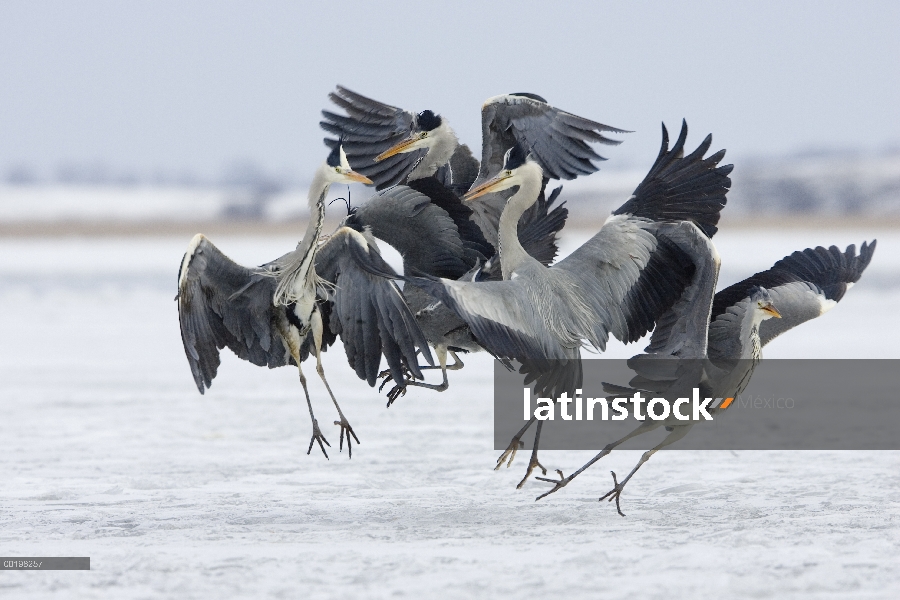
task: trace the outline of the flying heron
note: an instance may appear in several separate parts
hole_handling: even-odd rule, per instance
[[[371,99],[341,86],[328,96],[335,104],[346,111],[346,116],[323,110],[322,128],[340,137],[345,145],[350,164],[374,181],[379,190],[402,182],[430,197],[439,205],[445,189],[460,195],[491,178],[502,168],[505,153],[516,143],[522,145],[542,167],[544,176],[553,179],[573,179],[599,170],[593,161],[605,160],[590,147],[592,143],[615,145],[621,142],[607,137],[603,133],[628,133],[628,131],[608,126],[553,107],[543,97],[530,93],[518,93],[495,96],[485,101],[482,107],[482,156],[480,164],[466,145],[461,144],[445,118],[431,110],[415,113]],[[470,204],[472,212],[470,218],[478,227],[487,242],[496,247],[498,221],[506,202],[505,195],[489,194]],[[465,239],[473,237],[463,224],[457,222]],[[527,213],[524,222],[533,220],[533,214]],[[335,145],[337,140],[326,139],[326,144]]]
[[[724,150],[703,158],[711,144],[711,135],[690,155],[683,155],[688,126],[684,123],[676,144],[670,149],[665,125],[660,153],[647,176],[627,202],[615,211],[596,235],[565,259],[548,268],[528,255],[517,236],[517,221],[538,197],[544,175],[541,166],[517,144],[507,152],[503,168],[496,176],[473,189],[465,198],[473,199],[482,194],[516,188],[500,218],[498,234],[503,281],[478,282],[456,281],[444,278],[405,277],[453,309],[467,323],[478,342],[500,360],[580,362],[580,348],[585,343],[603,352],[610,334],[626,343],[638,340],[702,277],[711,271],[708,238],[714,234],[730,183],[731,165],[719,166]],[[521,487],[536,467],[546,471],[536,458],[541,425],[538,421],[535,444]],[[498,468],[508,456],[510,463],[529,421],[498,461]]]
[[[354,207],[343,223],[360,231],[369,231],[378,238],[388,243],[402,255],[404,272],[454,279],[500,279],[499,261],[487,259],[478,248],[471,245],[465,240],[451,215],[456,214],[466,219],[471,210],[454,195],[455,203],[444,207],[434,204],[428,197],[409,187],[400,185],[381,192],[359,207]],[[432,384],[416,380],[411,374],[388,392],[388,406],[406,392],[407,386],[416,386],[444,392],[449,386],[447,371],[461,369],[464,365],[457,352],[477,352],[482,349],[466,323],[442,303],[417,286],[408,283],[403,290],[403,295],[424,334],[435,351],[438,363],[436,367],[419,365],[420,369],[441,368],[442,383]],[[526,252],[543,264],[548,265],[557,255],[556,235],[565,223],[567,211],[563,206],[551,209],[561,190],[557,188],[547,199],[541,194],[537,203],[536,219],[519,228],[519,235]],[[386,371],[383,385],[390,380]],[[488,245],[489,256],[493,256],[492,247]],[[448,354],[454,361],[448,365]]]
[[[781,334],[832,309],[858,280],[871,261],[876,244],[863,242],[857,255],[855,245],[851,245],[843,252],[835,246],[798,251],[778,261],[768,270],[760,272],[713,295],[717,277],[710,277],[700,282],[694,293],[693,308],[684,303],[677,304],[654,333],[645,354],[632,358],[629,363],[639,375],[631,381],[634,387],[652,387],[652,393],[674,398],[699,383],[706,387],[705,397],[737,397],[746,388],[757,364],[762,359],[762,347]],[[695,423],[670,418],[665,420],[647,419],[631,433],[608,445],[587,463],[569,476],[556,480],[538,478],[555,484],[551,490],[538,496],[538,500],[564,487],[581,473],[628,439],[664,426],[669,433],[664,440],[643,455],[631,472],[620,483],[613,472],[614,488],[600,499],[616,500],[617,513],[623,516],[619,504],[622,490],[638,469],[657,451],[683,438]],[[687,373],[679,379],[655,377],[660,359],[679,358],[678,366],[701,372]],[[607,392],[629,394],[640,390],[606,384]],[[705,310],[709,316],[701,323],[696,323],[696,317]],[[671,364],[661,370],[672,372]],[[722,409],[711,409],[711,415]]]
[[[368,178],[352,170],[342,149],[338,145],[316,172],[307,197],[311,214],[305,234],[295,250],[258,268],[246,268],[231,261],[201,233],[193,238],[182,261],[178,279],[178,306],[183,345],[196,385],[201,393],[209,388],[220,364],[219,349],[227,347],[242,359],[271,368],[292,364],[297,365],[313,428],[307,455],[316,441],[327,458],[323,443],[329,446],[315,418],[301,363],[312,353],[316,359],[316,369],[337,409],[341,431],[340,449],[345,435],[351,453],[351,438],[360,443],[327,382],[321,362],[321,351],[341,336],[350,367],[372,387],[376,383],[382,354],[398,384],[408,371],[421,378],[416,348],[430,365],[434,364],[426,341],[393,281],[372,274],[376,271],[391,272],[381,257],[373,239],[346,226],[339,229],[323,243],[319,241],[324,219],[326,195],[332,183],[344,182],[372,183]]]
[[[479,196],[479,200],[463,204],[458,197],[480,177],[492,176],[502,165],[503,152],[518,141],[530,148],[535,147],[553,177],[569,179],[596,171],[591,159],[601,159],[586,142],[619,143],[602,136],[600,132],[621,131],[556,109],[534,94],[516,94],[488,99],[482,110],[484,135],[482,171],[466,145],[461,145],[445,119],[429,110],[416,114],[390,106],[340,87],[328,97],[349,114],[345,116],[324,111],[323,129],[341,136],[351,164],[374,179],[379,188],[405,183],[382,192],[354,211],[346,223],[358,229],[369,228],[373,235],[391,245],[403,256],[405,272],[456,279],[475,276],[473,269],[481,265],[477,278],[490,280],[501,277],[496,251],[498,218],[507,198],[494,194]],[[468,327],[454,312],[413,284],[405,286],[404,295],[437,356],[443,379],[440,384],[430,384],[411,377],[388,392],[389,405],[411,385],[443,391],[449,387],[447,372],[465,366],[456,352],[473,352],[481,349]],[[547,266],[557,255],[556,236],[565,223],[568,211],[560,205],[551,209],[560,191],[559,187],[546,199],[543,186],[539,199],[520,221],[518,234],[527,253]],[[329,146],[338,141],[325,139]],[[448,353],[454,364],[447,364]]]

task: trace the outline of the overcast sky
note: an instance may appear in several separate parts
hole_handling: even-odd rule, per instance
[[[688,119],[694,143],[712,131],[715,148],[728,147],[730,158],[828,148],[875,150],[900,144],[900,2],[582,2],[456,0],[442,3],[344,0],[340,2],[136,2],[3,0],[0,4],[0,172],[22,163],[47,176],[62,164],[103,163],[144,176],[155,171],[191,171],[202,177],[217,177],[235,161],[254,161],[269,172],[305,179],[326,155],[317,122],[328,92],[338,83],[383,101],[414,110],[430,108],[446,116],[463,141],[480,147],[480,105],[486,97],[523,90],[540,94],[558,107],[618,127],[635,130],[620,147],[603,150],[612,165],[649,165],[657,152],[661,120],[676,130],[682,117]]]

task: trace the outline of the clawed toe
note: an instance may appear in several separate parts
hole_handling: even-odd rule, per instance
[[[405,385],[398,385],[391,389],[387,395],[388,398],[387,407],[389,407],[400,397],[405,396],[407,390],[407,386]]]
[[[514,438],[511,442],[509,446],[497,460],[497,463],[494,470],[499,470],[505,461],[508,469],[511,466],[516,454],[517,450],[524,447],[524,443],[518,438]]]
[[[531,475],[535,468],[540,468],[542,472],[542,476],[547,474],[547,469],[543,465],[542,466],[534,455],[530,461],[525,475],[516,487],[517,489],[521,489]]]
[[[348,449],[348,457],[352,459],[352,454],[351,435],[358,445],[360,444],[359,440],[348,421],[342,417],[341,420],[334,421],[334,424],[340,426],[341,430],[340,432],[339,451],[342,451],[345,434],[346,432],[346,437]]]
[[[565,477],[563,473],[559,468],[555,470],[559,476],[559,480],[543,477],[535,477],[536,480],[542,481],[554,484],[554,487],[550,490],[538,496],[535,500],[535,502],[553,493],[566,486],[571,479]]]
[[[620,516],[625,517],[620,508],[620,497],[621,493],[624,488],[625,481],[621,484],[617,483],[616,475],[612,470],[611,472],[614,482],[614,488],[608,492],[603,496],[599,498],[599,502],[605,499],[609,501],[615,500],[617,512]]]
[[[308,456],[311,452],[313,445],[317,442],[326,458],[330,460],[325,450],[324,445],[326,445],[330,447],[330,443],[325,438],[322,434],[318,426],[317,421],[313,420],[313,431],[308,450],[307,454]]]

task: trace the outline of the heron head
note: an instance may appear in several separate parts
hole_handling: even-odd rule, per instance
[[[342,144],[336,144],[329,155],[323,167],[326,175],[326,180],[331,183],[360,183],[368,185],[374,184],[369,178],[352,170],[350,166]]]
[[[425,110],[416,116],[411,132],[407,137],[375,157],[375,162],[379,162],[397,154],[411,152],[422,148],[430,149],[442,133],[447,129],[447,125],[443,118],[430,110]]]
[[[517,186],[521,186],[524,181],[536,173],[538,181],[542,176],[542,168],[526,152],[522,146],[517,143],[505,153],[503,167],[499,173],[491,179],[471,190],[464,196],[465,200],[469,201],[488,193],[499,192]]]
[[[773,318],[782,318],[781,313],[775,308],[769,291],[765,288],[758,286],[751,290],[751,301],[754,305],[755,310],[759,311],[762,320]]]

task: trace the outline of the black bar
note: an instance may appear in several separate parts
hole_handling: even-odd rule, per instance
[[[0,570],[90,570],[90,557],[0,557]]]

